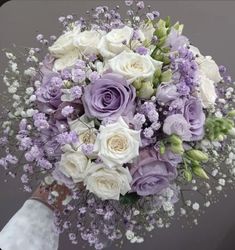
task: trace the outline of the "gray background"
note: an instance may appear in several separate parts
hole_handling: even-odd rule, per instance
[[[199,47],[204,54],[212,55],[218,64],[223,64],[227,66],[234,79],[235,76],[234,53],[235,37],[234,33],[235,19],[235,2],[231,1],[145,1],[159,10],[162,17],[170,15],[174,21],[178,20],[185,24],[185,33],[195,45]],[[199,226],[182,228],[182,222],[175,221],[170,229],[165,229],[154,232],[152,238],[147,238],[144,244],[140,245],[131,245],[125,244],[121,249],[126,249],[171,250],[235,250],[235,218],[234,214],[235,208],[235,191],[230,191],[227,199],[221,196],[220,202],[209,208],[199,219]],[[60,30],[60,26],[57,21],[58,16],[74,13],[83,15],[87,9],[95,6],[104,4],[112,6],[116,4],[120,4],[120,1],[81,0],[67,1],[34,0],[26,1],[15,0],[4,4],[0,9],[0,49],[4,48],[8,48],[14,43],[19,46],[36,46],[35,37],[38,32],[48,35],[57,34]],[[8,184],[4,183],[4,172],[0,172],[0,229],[20,207],[27,198],[28,194],[23,193],[19,182],[10,180]],[[60,244],[60,250],[70,250],[82,248],[78,246],[72,246],[63,235]],[[0,59],[0,72],[3,72],[6,63],[2,53]],[[1,80],[0,82],[0,89],[4,88]],[[113,246],[108,249],[116,249]]]

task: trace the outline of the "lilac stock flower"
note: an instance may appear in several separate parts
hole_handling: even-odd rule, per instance
[[[151,127],[147,127],[149,128],[145,128],[143,131],[143,134],[145,138],[150,139],[154,134],[154,132],[152,128]]]
[[[72,76],[72,80],[76,83],[83,82],[85,80],[86,76],[86,75],[85,71],[79,68],[74,68],[76,69],[72,69],[71,72]]]
[[[170,185],[170,181],[174,179],[177,175],[176,166],[171,165],[168,161],[163,160],[159,159],[158,152],[151,148],[146,148],[141,150],[137,161],[130,169],[131,174],[133,178],[131,185],[132,191],[137,193],[138,195],[143,196],[158,194],[159,193]]]
[[[183,113],[186,120],[190,126],[190,131],[192,135],[192,136],[191,140],[195,141],[196,140],[200,140],[203,138],[204,134],[205,115],[203,111],[202,105],[200,100],[194,97],[189,98],[191,99],[186,100],[184,108],[184,113]]]
[[[86,86],[82,100],[84,105],[85,110],[85,114],[89,117],[93,117],[97,118],[101,120],[108,118],[116,119],[121,115],[125,115],[132,111],[133,106],[134,108],[135,90],[133,87],[128,85],[125,79],[121,76],[117,74],[111,73],[107,73],[101,78],[97,80],[93,83],[87,86]]]
[[[79,86],[75,86],[70,89],[72,97],[74,97],[74,99],[80,99],[82,95],[82,88]]]
[[[161,103],[165,104],[176,99],[180,96],[179,91],[178,93],[176,85],[170,83],[168,84],[162,84],[157,88],[156,99],[157,97],[157,101],[160,105]]]
[[[93,82],[99,79],[100,77],[99,73],[95,71],[94,71],[90,73],[88,78],[89,78],[90,81]]]
[[[189,141],[191,138],[190,125],[187,121],[182,114],[174,114],[167,117],[164,122],[163,128],[163,132],[168,135],[172,135],[175,134],[181,137],[181,139],[185,141]]]
[[[172,79],[174,83],[176,85],[181,96],[186,96],[191,93],[195,92],[195,88],[198,84],[198,66],[195,60],[195,58],[192,52],[186,47],[180,47],[178,51],[177,55],[171,55],[171,68],[174,73]]]
[[[61,113],[64,117],[68,117],[70,115],[74,112],[74,108],[73,107],[68,105],[69,106],[65,106],[62,110]]]
[[[133,124],[135,129],[138,130],[140,130],[145,122],[146,120],[145,116],[144,114],[136,113],[134,117],[132,123]]]

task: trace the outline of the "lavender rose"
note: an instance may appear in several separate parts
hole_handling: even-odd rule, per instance
[[[48,74],[43,77],[41,86],[37,89],[36,94],[38,105],[39,110],[46,113],[50,113],[56,109],[58,108],[58,107],[61,103],[61,94],[62,96],[61,88],[63,83],[61,78],[60,77],[57,73],[51,73],[49,74]]]
[[[103,77],[96,80],[85,88],[83,98],[83,102],[85,110],[85,114],[89,117],[95,117],[101,120],[108,118],[117,119],[120,115],[124,116],[131,112],[134,106],[135,90],[133,86],[128,86],[127,81],[123,77],[118,74],[110,73],[106,73]]]
[[[191,140],[195,141],[196,140],[200,140],[203,138],[204,134],[205,115],[203,111],[202,105],[200,100],[194,97],[189,98],[191,99],[186,100],[184,108],[184,114],[183,114],[187,122],[189,123],[190,127],[190,131],[192,135]]]
[[[131,184],[132,191],[137,193],[138,195],[143,196],[151,195],[160,193],[164,189],[170,185],[170,181],[174,179],[177,174],[176,170],[176,166],[167,161],[160,158],[157,151],[153,149],[149,148],[141,149],[137,162],[131,168],[130,170],[133,180]]]

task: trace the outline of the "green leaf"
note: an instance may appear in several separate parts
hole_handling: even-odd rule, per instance
[[[127,194],[123,196],[121,194],[120,198],[120,202],[125,205],[131,205],[136,203],[140,198],[140,196],[136,193],[131,193]]]
[[[161,74],[160,81],[163,82],[169,82],[170,81],[172,77],[172,73],[171,70],[168,70],[166,71]]]

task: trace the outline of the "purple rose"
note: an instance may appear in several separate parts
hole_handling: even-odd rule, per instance
[[[196,140],[200,140],[203,138],[204,134],[205,114],[204,114],[202,106],[201,101],[194,97],[191,97],[191,98],[185,101],[184,110],[184,114],[183,114],[186,120],[189,124],[190,125],[190,129],[192,136],[191,140],[195,141]]]
[[[177,90],[177,89],[176,85],[172,84],[168,83],[170,84],[161,84],[157,89],[156,97],[159,104],[160,103],[164,103],[164,104],[169,102],[172,101],[176,100],[180,95]]]
[[[137,162],[131,167],[130,171],[133,179],[131,184],[132,188],[132,191],[137,193],[138,195],[143,196],[158,194],[159,193],[170,185],[170,181],[174,179],[177,175],[176,166],[165,160],[160,158],[158,152],[151,148],[146,148],[141,150]]]
[[[61,90],[62,84],[62,80],[59,74],[55,73],[52,73],[48,74],[43,77],[41,86],[37,89],[36,94],[39,110],[46,113],[50,113],[57,108],[61,103],[61,97],[62,93]]]
[[[106,118],[110,118],[115,119],[122,115],[124,116],[131,112],[134,106],[134,100],[136,96],[135,94],[135,90],[133,86],[128,86],[127,81],[121,76],[117,74],[111,73],[107,73],[100,78],[96,80],[92,83],[88,85],[85,89],[83,97],[83,102],[85,110],[85,114],[89,117],[95,117],[101,120]]]

